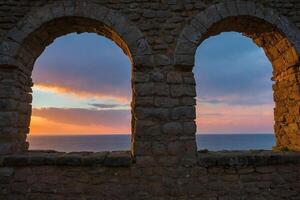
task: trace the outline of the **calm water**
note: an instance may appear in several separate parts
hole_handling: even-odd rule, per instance
[[[84,135],[80,136],[29,136],[28,140],[30,144],[30,150],[39,149],[50,149],[60,151],[64,151],[68,152],[73,151],[105,151],[126,150],[130,150],[130,135]],[[223,150],[240,150],[259,149],[263,149],[270,150],[275,143],[274,134],[230,134],[232,135],[225,134],[211,135],[206,134],[197,135],[197,141],[198,149],[207,149],[212,151]]]

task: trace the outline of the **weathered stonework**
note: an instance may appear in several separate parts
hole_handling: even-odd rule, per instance
[[[274,94],[275,107],[274,112],[275,119],[276,149],[300,151],[300,80],[299,64],[300,42],[300,1],[296,0],[210,0],[55,0],[0,0],[0,155],[0,195],[0,199],[163,199],[231,199],[300,199],[300,186],[299,155],[295,153],[260,153],[253,155],[246,153],[209,154],[197,153],[195,137],[196,130],[195,117],[195,80],[192,72],[196,48],[208,37],[227,31],[241,32],[263,48],[273,66]],[[26,142],[31,117],[32,85],[31,75],[35,60],[55,38],[71,32],[94,32],[109,38],[118,44],[128,56],[132,63],[132,147],[130,152],[84,154],[34,153],[26,153],[28,146]]]
[[[283,199],[298,200],[300,193],[299,177],[300,173],[300,155],[296,153],[277,153],[265,151],[254,151],[252,152],[225,152],[203,153],[199,152],[197,162],[193,167],[183,166],[174,167],[172,163],[173,159],[168,160],[169,165],[151,165],[147,163],[143,166],[132,163],[129,152],[119,153],[71,153],[67,154],[55,152],[31,152],[24,154],[5,155],[0,158],[0,199],[11,200],[32,199],[37,200],[44,199],[67,200],[71,199],[120,200],[130,199],[137,200],[167,199],[172,200],[184,199],[199,200],[217,200],[221,199],[230,200],[258,199],[279,200]]]

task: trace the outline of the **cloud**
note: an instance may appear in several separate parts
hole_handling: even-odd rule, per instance
[[[81,135],[85,134],[89,135],[94,134],[129,134],[131,133],[130,128],[130,126],[111,126],[95,125],[91,125],[87,126],[78,124],[67,124],[59,122],[49,120],[46,118],[32,116],[31,121],[30,131],[30,135]]]
[[[34,108],[31,126],[31,133],[68,133],[72,134],[87,133],[129,133],[131,116],[128,108],[131,97],[131,65],[129,59],[115,44],[108,40],[93,34],[83,34],[78,38],[74,33],[62,38],[57,39],[55,43],[49,46],[37,61],[33,72],[34,88],[38,90],[50,91],[61,94],[65,94],[84,99],[84,108],[75,108],[83,103],[71,104],[68,99],[64,102],[74,108],[59,108],[52,104],[46,108]],[[196,65],[194,69],[197,85],[197,123],[199,132],[226,133],[273,132],[273,110],[272,83],[270,79],[272,75],[272,68],[263,52],[248,40],[236,34],[230,33],[206,40],[198,49],[196,59]]]
[[[86,126],[87,128],[91,125],[101,125],[107,127],[126,127],[130,126],[130,122],[131,118],[130,110],[102,110],[75,108],[39,108],[41,109],[34,108],[32,115],[35,117],[40,117],[46,119],[50,121],[59,123],[63,124],[76,125]]]
[[[198,97],[196,98],[197,102],[202,103],[216,104],[220,104],[224,102],[223,101],[218,99],[210,99],[206,97],[200,98],[202,97]]]
[[[201,113],[201,117],[216,117],[224,115],[221,113]]]
[[[34,86],[34,90],[50,92],[61,94],[65,94],[81,98],[88,99],[100,98],[101,99],[110,99],[117,102],[124,103],[128,103],[130,100],[130,98],[126,96],[116,94],[112,93],[106,93],[99,91],[92,92],[88,90],[82,90],[74,88],[70,88],[54,84],[47,84],[41,83],[43,84],[35,84]]]
[[[240,105],[249,106],[265,105],[274,104],[273,99],[272,92],[270,91],[267,93],[258,93],[254,95],[248,95],[230,94],[222,96],[215,95],[214,97],[197,97],[196,99],[199,105],[204,104],[224,104],[234,106]]]
[[[234,106],[221,104],[208,104],[204,105],[197,105],[197,118],[196,120],[198,132],[203,133],[273,133],[274,131],[273,126],[274,122],[273,111],[273,105],[259,105],[248,107],[250,106],[238,105]]]
[[[273,120],[272,116],[258,116],[254,118],[232,118],[229,116],[225,117],[227,118],[214,118],[216,117],[210,118],[198,118],[196,122],[197,124],[198,133],[240,133],[238,134],[245,133],[274,133],[273,126]]]
[[[196,79],[198,99],[216,104],[222,103],[230,105],[250,105],[267,104],[273,101],[272,92],[272,80],[271,82],[272,70],[271,63],[269,62],[262,49],[258,48],[253,42],[237,33],[227,33],[217,37],[212,37],[208,39],[198,48],[196,58],[196,65],[194,69]]]
[[[101,94],[126,98],[127,99],[131,99],[131,64],[129,59],[115,43],[101,36],[94,34],[83,34],[79,36],[76,34],[69,34],[69,35],[56,39],[54,43],[47,47],[43,53],[38,59],[35,64],[33,72],[33,80],[36,86],[50,86],[59,88],[65,92],[69,92],[77,94]]]
[[[129,104],[110,104],[94,103],[90,103],[92,104],[88,104],[94,107],[100,108],[103,109],[101,108],[108,109],[116,108],[125,107],[129,107]]]

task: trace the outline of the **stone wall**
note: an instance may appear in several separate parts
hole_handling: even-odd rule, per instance
[[[194,65],[194,58],[197,47],[207,38],[225,31],[234,31],[241,32],[252,39],[259,46],[264,48],[265,52],[273,66],[274,93],[275,109],[275,130],[278,149],[299,150],[300,143],[299,126],[299,66],[298,57],[300,36],[298,27],[299,23],[297,9],[300,4],[296,1],[245,1],[241,0],[231,1],[182,1],[178,0],[154,1],[119,1],[110,0],[104,1],[72,0],[50,1],[0,1],[0,56],[1,118],[0,152],[4,153],[25,151],[29,146],[24,142],[29,130],[31,111],[31,74],[35,60],[54,39],[62,35],[72,32],[94,32],[107,37],[116,42],[124,51],[132,61],[132,153],[137,160],[141,159],[156,160],[152,157],[171,157],[179,162],[194,162],[196,155],[195,128],[195,82],[192,70]]]
[[[299,199],[299,156],[295,154],[262,153],[257,156],[223,154],[219,156],[212,154],[197,154],[195,135],[196,131],[195,116],[196,95],[193,69],[195,52],[198,46],[208,37],[227,31],[238,31],[251,38],[259,46],[263,48],[273,66],[274,94],[275,107],[274,112],[275,119],[276,149],[283,150],[300,150],[300,110],[299,63],[300,41],[300,0],[270,0],[259,1],[229,0],[48,0],[0,0],[0,154],[4,154],[0,159],[0,195],[1,199],[152,199]],[[29,132],[33,84],[31,78],[34,62],[47,46],[56,38],[71,32],[92,32],[100,34],[116,42],[132,62],[132,147],[130,152],[86,154],[74,155],[54,153],[49,154],[27,152],[26,136]]]
[[[296,153],[275,153],[263,151],[255,152],[230,152],[198,153],[198,162],[194,167],[150,166],[139,166],[131,161],[130,154],[125,152],[105,153],[72,153],[68,154],[60,153],[33,152],[25,154],[2,156],[0,160],[0,199],[11,200],[27,199],[50,200],[93,199],[100,200],[123,200],[127,199],[146,200],[160,200],[164,199],[177,200],[181,199],[198,200],[246,200],[259,199],[279,200],[283,199],[298,200],[300,193],[299,179],[300,175],[300,155]]]

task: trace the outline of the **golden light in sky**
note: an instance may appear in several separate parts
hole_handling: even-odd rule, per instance
[[[130,112],[131,90],[131,64],[129,59],[117,45],[108,39],[94,34],[70,34],[57,39],[46,49],[36,62],[33,71],[33,111],[30,129],[30,133],[34,135],[54,135],[103,134],[131,134],[131,116]],[[273,106],[271,82],[271,69],[270,64],[263,52],[250,41],[236,33],[229,33],[209,39],[198,48],[194,70],[197,83],[197,125],[198,133],[273,133]]]

